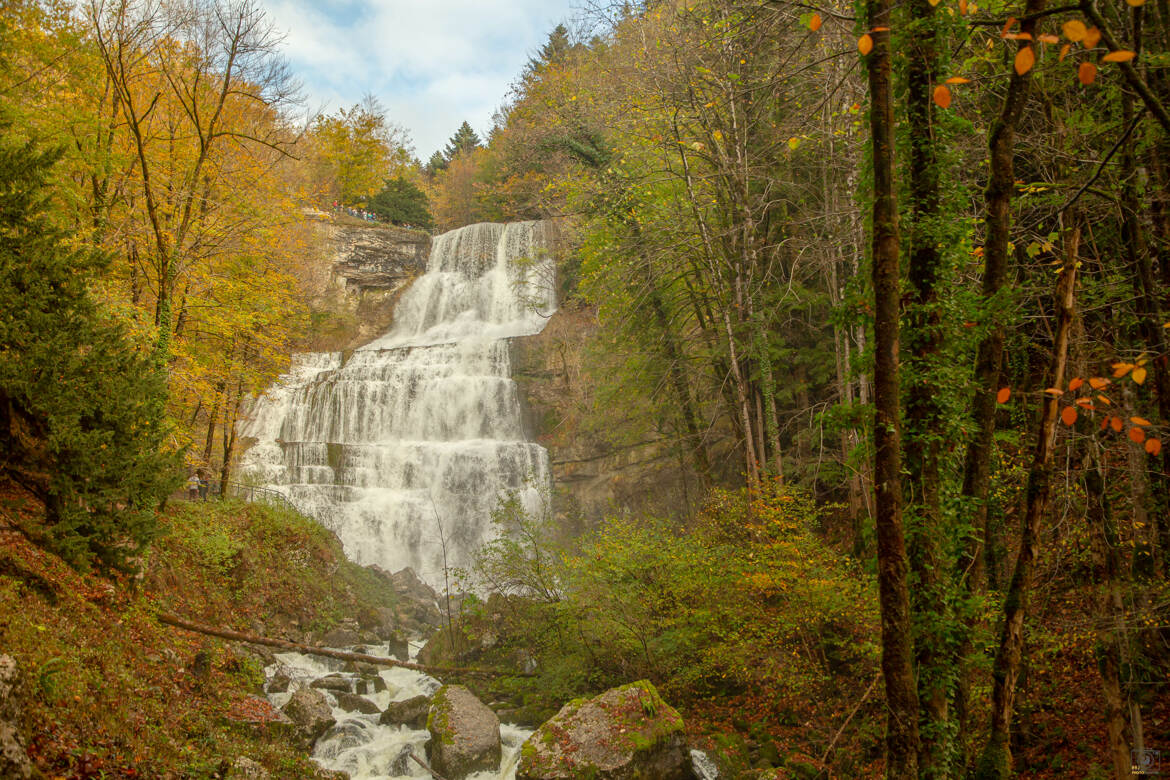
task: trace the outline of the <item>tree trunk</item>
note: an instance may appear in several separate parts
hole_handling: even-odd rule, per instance
[[[1060,398],[1046,393],[1042,403],[1035,450],[1026,485],[1026,506],[1021,531],[1020,548],[1005,600],[1003,628],[993,668],[993,686],[990,736],[979,761],[976,776],[980,780],[1006,780],[1012,776],[1012,760],[1010,746],[1011,722],[1017,683],[1023,658],[1024,624],[1028,608],[1043,516],[1048,504],[1057,418],[1060,408]],[[1056,290],[1057,319],[1051,364],[1046,379],[1047,387],[1064,387],[1065,376],[1071,328],[1074,316],[1075,290],[1080,234],[1079,218],[1074,214],[1068,213],[1070,224],[1065,233],[1063,265]]]
[[[1005,308],[1001,296],[1007,274],[1012,221],[1011,204],[1015,189],[1014,152],[1016,129],[1029,98],[1032,70],[1019,74],[1012,70],[1004,103],[989,136],[989,179],[985,194],[984,266],[982,284],[982,300],[988,329],[977,348],[972,418],[975,434],[966,450],[961,495],[967,541],[958,564],[969,595],[976,602],[985,591],[986,553],[989,532],[987,507],[995,429],[995,418],[1005,339]],[[955,705],[962,766],[969,766],[971,757],[968,735],[970,690],[972,683],[973,626],[970,621],[960,641],[957,662],[960,672]],[[1038,33],[1038,23],[1034,17],[1045,9],[1047,0],[1027,0],[1021,31],[1034,38]],[[1018,49],[1032,44],[1028,41],[1020,41]]]
[[[887,777],[893,780],[917,780],[918,700],[912,668],[913,643],[907,580],[907,562],[902,518],[901,483],[899,356],[899,308],[900,304],[898,215],[894,165],[893,115],[890,55],[890,0],[868,0],[867,21],[874,44],[867,63],[871,107],[870,114],[874,187],[872,254],[875,348],[874,387],[875,490],[879,599],[882,622],[882,661],[888,709],[886,743]]]

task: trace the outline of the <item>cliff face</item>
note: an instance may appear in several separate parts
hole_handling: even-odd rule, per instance
[[[328,261],[319,278],[317,299],[314,305],[314,332],[308,336],[303,348],[312,351],[345,350],[359,346],[386,332],[392,320],[394,303],[408,284],[424,271],[430,254],[431,236],[425,232],[343,218],[336,220],[322,214],[319,220],[320,255]]]
[[[675,444],[651,435],[632,442],[616,440],[615,431],[630,416],[631,409],[598,409],[594,397],[595,379],[590,375],[588,355],[598,328],[594,309],[570,304],[558,311],[539,335],[513,339],[513,375],[521,390],[533,438],[549,450],[554,482],[553,509],[563,530],[570,535],[585,529],[607,514],[645,512],[671,516],[693,505],[699,496],[699,485],[692,473],[680,465]]]

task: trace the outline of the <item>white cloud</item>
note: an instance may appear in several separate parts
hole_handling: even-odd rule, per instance
[[[367,93],[375,94],[389,110],[390,118],[408,129],[423,160],[440,147],[465,118],[482,134],[489,130],[491,115],[533,51],[543,44],[551,28],[568,17],[575,0],[362,0],[358,1],[264,0],[274,24],[287,35],[285,54],[305,83],[307,95],[315,106],[325,102],[330,110],[356,103]]]

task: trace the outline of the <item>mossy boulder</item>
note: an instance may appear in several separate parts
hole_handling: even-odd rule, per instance
[[[426,723],[431,703],[428,697],[420,695],[408,699],[390,702],[380,716],[379,723],[385,725],[406,725],[413,729],[423,728]]]
[[[431,736],[428,751],[430,761],[435,771],[449,780],[460,780],[473,772],[498,769],[501,758],[500,723],[498,717],[464,686],[448,685],[439,689],[432,700],[427,721],[427,728]]]
[[[300,734],[308,745],[313,745],[319,737],[336,722],[325,696],[318,690],[311,688],[299,688],[282,709],[282,713],[295,723]]]
[[[579,699],[567,704],[551,719],[542,725],[523,745],[516,779],[524,780],[691,780],[693,774],[682,718],[677,711],[664,702],[652,684],[646,680],[609,690],[593,699]]]

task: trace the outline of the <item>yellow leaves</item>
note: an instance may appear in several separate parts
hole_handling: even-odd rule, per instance
[[[1128,62],[1134,59],[1136,55],[1135,52],[1128,50],[1116,50],[1108,53],[1102,57],[1102,62]]]
[[[788,139],[787,144],[790,151],[794,151],[799,147],[801,143],[801,138],[794,136]]]
[[[861,55],[867,55],[873,50],[873,39],[867,32],[859,38],[857,43],[858,49]]]
[[[1066,38],[1072,42],[1080,42],[1086,37],[1087,29],[1083,22],[1074,19],[1065,22],[1062,26],[1062,30]]]
[[[1140,385],[1143,384],[1147,376],[1147,369],[1139,366],[1133,370],[1131,377],[1135,383]]]
[[[1122,378],[1136,367],[1134,364],[1120,362],[1113,364],[1113,378]]]
[[[1098,71],[1097,66],[1093,63],[1085,61],[1078,66],[1078,71],[1077,75],[1078,79],[1083,85],[1088,86],[1095,82]]]
[[[1019,75],[1025,75],[1035,65],[1035,54],[1032,46],[1027,46],[1020,49],[1015,56],[1014,65],[1015,72]]]
[[[937,85],[933,92],[933,100],[936,105],[943,109],[949,108],[952,101],[952,97],[949,88],[944,84]]]

